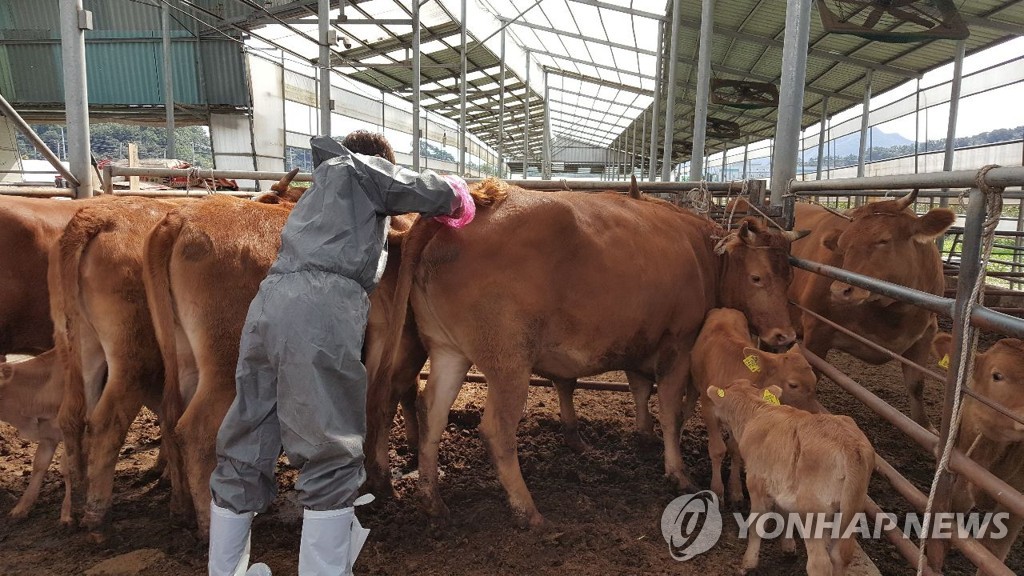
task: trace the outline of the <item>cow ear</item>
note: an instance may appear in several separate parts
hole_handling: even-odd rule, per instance
[[[778,399],[782,398],[783,392],[780,387],[775,385],[771,385],[765,389],[770,392]]]
[[[6,363],[0,364],[0,380],[5,382],[9,380],[13,377],[14,372],[14,368],[9,364]]]
[[[914,240],[920,243],[926,243],[931,242],[940,235],[944,233],[956,221],[956,216],[954,212],[948,209],[941,208],[937,208],[916,219],[913,230],[913,236]]]
[[[838,252],[838,241],[843,231],[837,229],[829,231],[822,239],[821,243],[824,247],[833,252]]]
[[[709,398],[713,404],[718,403],[721,399],[725,397],[726,393],[723,389],[712,385],[708,387],[706,393]]]
[[[935,335],[932,344],[932,351],[938,359],[947,358],[952,351],[952,334],[944,332],[940,332]]]

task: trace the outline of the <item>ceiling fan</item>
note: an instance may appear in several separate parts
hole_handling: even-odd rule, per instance
[[[828,32],[840,34],[852,34],[866,39],[886,42],[905,43],[939,39],[967,39],[969,31],[952,0],[816,0],[823,27]]]
[[[778,88],[772,83],[741,80],[731,80],[714,78],[711,82],[711,103],[744,109],[750,109],[772,107],[777,107],[779,96]]]

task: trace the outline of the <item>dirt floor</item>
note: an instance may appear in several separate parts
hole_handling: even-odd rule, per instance
[[[518,436],[522,471],[538,506],[551,525],[547,529],[526,531],[515,528],[502,489],[476,431],[487,390],[481,385],[467,384],[455,405],[441,447],[442,493],[453,514],[448,527],[433,526],[414,504],[414,479],[398,480],[399,499],[375,502],[359,510],[362,523],[372,531],[355,569],[359,575],[616,575],[697,574],[712,576],[736,573],[745,543],[738,539],[735,523],[728,521],[721,541],[709,552],[682,564],[672,559],[659,527],[663,508],[679,493],[662,475],[661,446],[642,443],[635,432],[632,397],[621,392],[576,392],[582,433],[592,450],[577,456],[563,444],[557,414],[557,397],[551,388],[533,388]],[[18,438],[12,428],[0,424],[0,575],[135,574],[149,576],[205,574],[206,549],[189,531],[168,521],[168,488],[148,472],[157,455],[159,431],[154,415],[144,411],[131,430],[118,467],[111,518],[114,536],[101,546],[87,542],[83,532],[59,529],[57,521],[63,488],[54,465],[31,517],[18,523],[5,518],[27,483],[34,446]],[[269,563],[275,575],[295,575],[301,516],[291,486],[297,472],[282,463],[279,476],[281,491],[273,509],[254,521],[253,560]],[[828,410],[853,416],[881,453],[926,493],[934,460],[828,380],[819,385],[819,396]],[[898,366],[871,367],[836,352],[829,359],[906,413],[908,409]],[[698,417],[686,425],[682,442],[684,458],[696,482],[706,486],[710,478],[704,427]],[[802,574],[806,557],[801,545],[795,557],[782,553],[777,542],[765,543],[759,574]],[[862,541],[862,545],[884,576],[914,573],[886,541]],[[871,486],[872,497],[887,511],[908,511],[908,506],[877,474]],[[392,434],[392,464],[407,473],[413,470],[400,421]],[[946,575],[974,574],[968,562],[953,551]],[[938,383],[929,383],[927,397],[932,418],[937,421],[941,396]],[[1024,551],[1019,541],[1008,562],[1015,573],[1024,573]],[[625,381],[621,374],[608,374],[606,379]]]

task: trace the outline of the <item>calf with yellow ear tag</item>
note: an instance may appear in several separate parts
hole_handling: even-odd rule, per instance
[[[840,514],[836,539],[828,542],[829,531],[819,534],[809,534],[805,541],[808,557],[807,574],[843,574],[852,557],[855,544],[849,527],[857,513],[863,512],[870,478],[874,465],[874,451],[870,443],[851,418],[839,415],[808,413],[776,402],[782,391],[777,385],[761,389],[753,386],[749,380],[736,380],[723,387],[709,386],[707,392],[713,412],[733,432],[746,467],[746,483],[750,496],[752,514],[766,513],[776,508],[783,512],[798,512],[804,514]],[[751,530],[740,573],[757,568],[760,546],[760,536],[757,530]]]

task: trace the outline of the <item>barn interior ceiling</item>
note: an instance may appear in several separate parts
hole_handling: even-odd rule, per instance
[[[629,0],[482,0],[470,2],[491,15],[491,20],[469,18],[467,49],[467,129],[495,149],[501,142],[507,157],[522,158],[523,135],[521,126],[530,107],[529,158],[541,157],[544,101],[543,71],[547,71],[553,140],[562,134],[596,146],[612,146],[617,138],[634,130],[649,133],[656,75],[667,76],[672,0],[657,10],[654,3]],[[812,15],[802,125],[819,121],[826,95],[830,115],[862,103],[869,71],[875,95],[955,59],[956,40],[934,37],[908,42],[884,42],[853,35],[826,32],[819,10],[828,10],[832,18],[859,3],[836,0],[818,0]],[[393,22],[411,17],[409,3],[401,0],[350,1],[344,11],[348,20],[334,24],[352,43],[339,51],[331,62],[339,71],[376,88],[411,98],[411,27]],[[715,3],[711,64],[713,80],[729,82],[741,80],[778,85],[781,74],[786,3],[759,0],[733,0]],[[460,0],[426,0],[421,4],[422,36],[421,102],[425,108],[459,121]],[[1024,34],[1024,2],[1003,0],[959,1],[954,4],[967,31],[966,50],[969,54]],[[701,2],[681,2],[676,73],[675,139],[684,139],[692,132],[701,8]],[[711,101],[708,116],[731,129],[708,137],[708,152],[774,136],[776,107],[741,107]],[[897,37],[922,30],[921,15],[907,17],[898,10],[864,8],[860,1],[862,14],[847,19]],[[275,2],[269,9],[282,16],[285,11],[307,21],[316,11],[316,2]],[[500,91],[500,32],[504,25],[506,70],[504,95]],[[254,30],[275,22],[257,14],[238,25]],[[532,62],[529,90],[526,85],[525,52]],[[499,106],[504,97],[504,122],[499,122]],[[664,55],[661,71],[656,69],[658,52]],[[664,26],[666,32],[658,45],[658,28]],[[663,134],[664,119],[659,117],[659,133]],[[314,57],[315,44],[305,49]],[[314,36],[314,23],[306,31]]]
[[[467,27],[467,129],[495,150],[501,145],[506,158],[522,158],[528,110],[528,158],[541,158],[546,90],[554,141],[561,136],[599,147],[615,147],[624,135],[649,134],[653,119],[663,135],[665,107],[662,89],[659,119],[652,118],[657,78],[667,78],[673,4],[630,0],[470,0]],[[967,31],[966,52],[970,54],[1024,34],[1024,0],[934,0],[896,3],[867,0],[816,0],[811,18],[802,126],[819,122],[826,101],[829,115],[861,105],[870,75],[872,94],[878,94],[954,60],[957,40],[937,34],[918,34],[929,26],[952,37]],[[762,0],[732,0],[716,2],[711,57],[712,83],[725,92],[712,94],[709,116],[708,153],[774,136],[777,108],[768,104],[781,75],[786,3]],[[412,99],[412,13],[409,0],[331,0],[332,25],[340,40],[332,49],[331,64],[338,73],[403,98]],[[157,5],[165,3],[197,22],[203,37],[252,39],[275,47],[297,58],[315,63],[318,55],[316,0],[129,0]],[[461,50],[460,0],[421,0],[421,106],[459,122]],[[694,120],[701,2],[682,1],[680,7],[675,73],[674,140],[680,146],[674,161],[684,160]],[[838,22],[860,34],[827,32]],[[958,14],[956,21],[946,20],[951,6]]]

